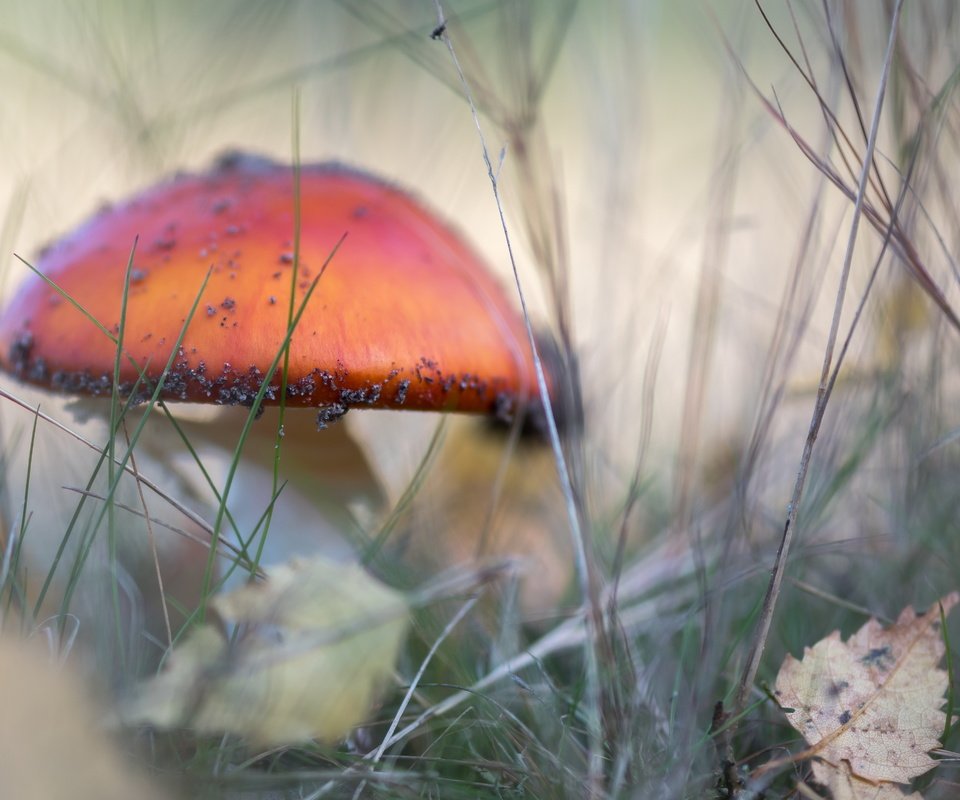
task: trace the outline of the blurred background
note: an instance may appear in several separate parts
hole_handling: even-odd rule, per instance
[[[482,136],[496,171],[520,281],[535,323],[567,345],[578,368],[585,422],[567,441],[581,515],[603,571],[628,565],[656,576],[656,559],[688,558],[635,590],[664,596],[659,626],[644,629],[649,697],[689,696],[683,724],[704,730],[719,687],[734,683],[739,661],[724,644],[743,640],[782,529],[815,399],[853,215],[853,203],[890,25],[891,4],[866,1],[816,4],[456,0],[442,3],[448,35],[476,104]],[[290,162],[296,148],[302,161],[334,160],[362,167],[408,188],[454,223],[513,291],[511,267],[474,117],[444,38],[430,38],[439,24],[436,4],[422,0],[192,3],[184,0],[75,2],[0,0],[0,182],[2,285],[6,296],[28,273],[13,253],[27,259],[98,209],[181,170],[203,170],[225,149],[248,150]],[[960,41],[956,9],[946,1],[909,5],[903,16],[865,204],[876,212],[860,223],[839,330],[842,343],[863,303],[814,454],[784,606],[770,641],[771,663],[851,619],[843,601],[893,616],[907,602],[923,606],[955,585],[957,570],[957,332],[938,305],[958,305],[957,69]],[[406,534],[451,551],[439,561],[469,557],[478,526],[540,560],[543,591],[527,590],[530,616],[542,621],[579,602],[571,580],[569,535],[551,457],[488,444],[473,422],[448,422]],[[344,527],[367,531],[404,494],[431,448],[439,422],[434,416],[361,411],[345,419],[356,483],[331,490],[319,476],[277,502],[278,557],[301,551],[318,526],[345,540]],[[26,513],[38,537],[57,542],[78,498],[60,487],[83,485],[97,456],[41,423],[33,452],[31,496],[24,503],[32,414],[4,400],[0,405],[6,471],[2,499],[5,523],[16,527]],[[201,512],[217,505],[180,457],[161,448],[154,475]],[[62,400],[1,378],[3,388],[103,444],[105,422],[75,417]],[[304,453],[294,466],[336,479],[341,461]],[[205,457],[220,481],[233,450],[213,444]],[[900,231],[884,249],[884,232],[899,201]],[[271,498],[242,493],[254,521]],[[697,659],[677,646],[693,626]],[[317,521],[316,496],[334,495]]]
[[[477,102],[492,160],[503,158],[501,185],[523,285],[539,324],[557,325],[545,270],[566,271],[570,285],[563,298],[580,361],[592,436],[602,437],[611,477],[629,471],[635,456],[642,378],[655,342],[663,339],[663,367],[657,375],[655,443],[662,456],[675,452],[699,290],[706,281],[720,323],[705,321],[719,356],[704,382],[710,386],[710,422],[703,434],[722,438],[750,423],[748,398],[756,396],[764,376],[756,366],[765,353],[795,245],[817,184],[815,172],[751,94],[734,58],[739,58],[765,94],[774,85],[781,100],[809,120],[816,107],[750,3],[715,10],[692,3],[560,4],[550,3],[455,3],[445,6]],[[300,95],[300,157],[305,161],[336,160],[364,167],[410,188],[464,232],[507,284],[511,279],[508,258],[474,123],[446,46],[429,38],[438,18],[432,2],[227,3],[200,7],[187,3],[4,4],[2,52],[5,95],[2,130],[10,249],[29,259],[45,243],[73,228],[105,202],[120,199],[178,170],[204,169],[225,149],[240,148],[290,161],[293,93]],[[10,287],[25,276],[25,268],[7,257],[5,281]],[[799,354],[817,365],[823,344],[811,338]]]

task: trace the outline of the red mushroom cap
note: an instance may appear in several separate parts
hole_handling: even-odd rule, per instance
[[[342,409],[359,406],[504,413],[538,393],[523,322],[503,290],[465,240],[405,191],[361,171],[329,163],[301,167],[297,306],[342,237],[347,234],[315,289],[291,338],[287,404]],[[119,331],[123,282],[134,239],[139,237],[131,276],[122,347],[153,381],[159,378],[209,268],[213,270],[162,391],[166,399],[231,404],[251,404],[287,334],[294,243],[295,177],[293,169],[261,158],[229,154],[207,173],[180,175],[100,213],[43,252],[34,266],[111,332]],[[0,318],[0,366],[27,381],[76,393],[101,394],[111,390],[116,345],[46,282],[34,275],[17,293]],[[121,362],[121,390],[129,394],[138,374],[126,357]],[[273,376],[264,401],[279,402],[280,371]]]

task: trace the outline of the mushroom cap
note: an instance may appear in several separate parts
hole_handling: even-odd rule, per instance
[[[505,293],[464,239],[408,193],[365,172],[333,163],[302,166],[300,173],[301,226],[294,305],[299,308],[312,281],[330,259],[291,338],[287,404],[332,408],[332,415],[359,406],[506,413],[538,393],[523,321]],[[293,168],[250,155],[232,154],[221,158],[209,172],[179,175],[117,205],[102,209],[78,229],[43,250],[34,266],[112,333],[120,331],[122,290],[130,253],[136,239],[124,326],[121,392],[129,395],[139,375],[127,356],[140,365],[149,382],[159,380],[209,269],[211,273],[161,392],[169,400],[251,405],[287,334],[295,236],[295,174]],[[116,347],[86,316],[35,274],[21,287],[0,317],[0,366],[24,380],[74,393],[101,394],[111,391]],[[280,369],[272,377],[264,402],[279,402]],[[150,396],[152,385],[138,387],[138,398]]]

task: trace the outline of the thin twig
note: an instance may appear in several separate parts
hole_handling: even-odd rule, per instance
[[[130,466],[134,474],[140,504],[143,510],[143,518],[146,525],[148,542],[154,564],[157,583],[167,639],[167,646],[172,648],[173,638],[172,629],[162,573],[154,530],[147,506],[134,454],[131,449],[130,436],[124,419],[121,423],[127,447],[130,452]]]
[[[737,692],[734,715],[742,710],[752,689],[769,632],[793,538],[800,504],[813,450],[831,393],[832,385],[829,381],[847,285],[876,144],[902,4],[902,0],[897,0],[892,17],[890,30],[866,151],[864,155],[852,221],[822,370],[820,383],[808,433],[800,460],[800,465],[782,536],[758,623],[752,639],[749,653]]]
[[[499,664],[467,689],[456,692],[425,711],[418,717],[387,740],[386,747],[392,746],[413,734],[428,721],[446,713],[500,681],[539,663],[544,659],[559,652],[584,645],[590,641],[590,634],[579,614],[558,625],[517,655]],[[634,626],[653,617],[660,619],[663,611],[654,598],[641,600],[630,606],[625,605],[626,601],[643,596],[667,577],[675,585],[690,573],[690,553],[671,554],[667,547],[662,547],[623,576],[618,591],[621,605],[620,618],[623,628],[628,631]],[[609,588],[603,595],[609,596]]]
[[[152,525],[166,529],[201,546],[209,548],[211,544],[211,540],[178,527],[155,516],[151,516],[149,520]],[[244,560],[245,556],[241,548],[226,539],[222,538],[218,543],[218,555],[227,560]],[[101,502],[106,502],[107,498],[103,495],[83,488],[66,485],[60,487],[67,491],[82,495]],[[116,508],[126,511],[138,517],[144,517],[143,511],[118,501],[114,501]],[[202,530],[209,536],[211,529],[209,524],[201,522]],[[261,568],[257,568],[256,575],[262,578],[266,577],[266,573]],[[149,487],[149,481],[141,477],[142,482]]]
[[[478,133],[483,157],[497,207],[532,355],[542,406],[564,496],[569,525],[576,556],[577,575],[584,608],[588,635],[584,642],[586,677],[586,705],[585,714],[589,744],[589,759],[587,786],[591,796],[599,795],[603,769],[603,734],[600,713],[601,696],[597,647],[600,631],[598,616],[600,607],[597,601],[592,569],[585,538],[581,526],[571,479],[562,447],[543,368],[530,319],[501,199],[498,178],[493,166],[469,83],[462,69],[451,39],[447,33],[441,0],[434,0],[437,12],[438,30],[457,72]]]
[[[136,472],[127,464],[123,463],[122,459],[116,457],[115,462],[138,481],[150,489],[166,502],[206,532],[211,532],[212,528],[201,516],[178,501],[171,495],[166,492],[156,483],[143,475]],[[66,425],[27,403],[19,398],[0,388],[0,399],[5,399],[24,409],[31,414],[72,437],[95,452],[102,453],[101,448]]]
[[[433,643],[423,660],[417,672],[412,679],[404,696],[382,741],[370,759],[371,764],[377,764],[383,756],[387,749],[387,743],[396,731],[428,665],[432,660],[440,645],[476,604],[479,599],[479,595],[475,595],[464,603]],[[365,779],[357,788],[354,794],[354,800],[359,800],[366,783]]]

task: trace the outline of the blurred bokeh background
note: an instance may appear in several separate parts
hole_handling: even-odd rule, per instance
[[[586,425],[571,447],[584,521],[609,561],[621,530],[636,564],[661,545],[700,552],[699,595],[683,614],[719,604],[702,637],[722,640],[758,599],[794,482],[820,376],[854,202],[823,176],[828,166],[855,192],[865,140],[856,109],[869,127],[889,28],[890,4],[845,2],[759,6],[751,2],[613,2],[457,0],[442,3],[449,36],[478,109],[480,129],[498,178],[519,277],[535,323],[568,342],[579,369]],[[4,294],[28,275],[20,262],[112,200],[120,199],[177,171],[204,169],[225,149],[249,150],[285,161],[335,160],[367,168],[410,189],[452,221],[512,288],[511,267],[476,124],[445,38],[433,39],[438,7],[426,0],[188,2],[0,0],[0,264]],[[957,334],[882,236],[909,173],[898,216],[918,261],[951,306],[958,304],[957,104],[958,20],[952,2],[930,2],[906,10],[879,130],[875,179],[867,192],[881,229],[861,223],[840,329],[841,341],[866,297],[822,430],[810,477],[794,576],[876,611],[929,602],[954,584],[959,553],[956,531]],[[367,510],[349,504],[358,526],[376,517],[370,498],[382,491],[387,507],[401,496],[428,452],[438,421],[434,416],[363,411],[346,419],[378,487],[356,491]],[[475,530],[502,462],[471,445],[469,423],[451,423],[430,489],[442,498],[417,517],[421,535],[441,541],[452,525]],[[29,513],[54,541],[77,499],[59,487],[82,484],[95,458],[43,425],[38,429]],[[508,541],[534,529],[530,551],[565,553],[570,543],[549,456],[500,525]],[[2,498],[6,524],[19,524],[32,416],[0,401],[7,469]],[[825,631],[844,611],[791,588],[795,603],[819,603],[817,615],[788,614],[774,632],[776,654]],[[2,379],[2,387],[102,442],[104,422],[76,420],[60,400]],[[309,537],[319,524],[292,491],[277,502],[282,530]],[[651,660],[650,691],[675,689],[674,659],[661,654]],[[161,460],[160,477],[202,507],[210,498]],[[727,655],[704,645],[702,667],[715,680],[731,668]],[[562,565],[539,615],[563,598],[569,575]],[[685,623],[671,622],[653,640],[666,645]],[[720,611],[727,589],[747,585],[737,601]],[[326,529],[348,524],[328,509]]]

